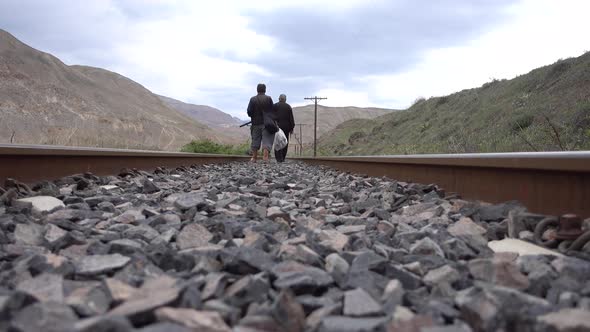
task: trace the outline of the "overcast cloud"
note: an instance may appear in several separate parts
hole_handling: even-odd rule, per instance
[[[478,86],[493,78],[510,78],[562,58],[577,56],[590,49],[587,33],[590,29],[585,16],[590,12],[590,0],[457,0],[435,1],[387,0],[329,0],[320,2],[311,0],[257,1],[222,0],[211,1],[165,0],[1,0],[0,5],[0,26],[31,46],[53,54],[68,64],[80,64],[101,67],[118,72],[142,84],[154,92],[192,103],[210,105],[245,119],[245,107],[258,82],[267,82],[269,94],[275,99],[284,92],[293,105],[305,104],[304,96],[321,95],[330,98],[322,104],[405,108],[419,96],[430,97]]]

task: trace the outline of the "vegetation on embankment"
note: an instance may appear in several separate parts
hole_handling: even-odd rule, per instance
[[[563,60],[510,80],[493,80],[478,88],[465,90],[448,96],[419,99],[407,110],[392,113],[370,120],[353,120],[342,123],[334,130],[322,136],[320,143],[322,153],[343,155],[378,154],[460,153],[483,152],[590,150],[590,52],[579,57]]]
[[[196,140],[189,143],[182,147],[181,152],[198,153],[223,154],[232,155],[247,155],[250,148],[249,144],[234,145],[228,144],[220,144],[207,139],[203,140]]]

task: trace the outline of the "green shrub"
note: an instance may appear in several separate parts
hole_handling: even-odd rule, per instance
[[[511,124],[511,128],[512,132],[517,132],[525,129],[531,126],[534,121],[534,116],[529,114],[525,114],[527,115],[523,115],[518,118],[517,118],[515,122]]]
[[[442,96],[444,97],[439,97],[436,102],[435,107],[437,107],[443,105],[449,101],[449,97],[447,96]]]
[[[428,121],[419,125],[420,132],[423,133],[430,129],[431,127],[431,123]]]
[[[349,144],[354,144],[360,140],[361,140],[367,135],[363,132],[358,131],[353,133],[352,133],[349,138],[348,141]]]
[[[412,107],[413,107],[422,103],[426,101],[426,98],[422,97],[418,97],[418,99],[417,97],[411,106]]]
[[[572,66],[572,65],[571,61],[565,60],[560,60],[552,65],[551,65],[547,78],[551,79],[552,78],[556,78],[560,76],[569,70]]]
[[[207,139],[204,140],[192,141],[181,148],[181,152],[198,153],[220,154],[237,155],[247,155],[249,151],[249,145],[247,144],[236,145],[226,144],[220,144]]]

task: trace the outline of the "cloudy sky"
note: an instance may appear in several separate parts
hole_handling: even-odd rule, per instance
[[[391,108],[406,108],[417,98],[443,95],[480,85],[495,78],[511,78],[563,58],[578,56],[590,49],[588,14],[590,10],[589,0],[249,0],[0,0],[0,26],[31,46],[53,54],[68,64],[82,64],[106,68],[132,78],[154,92],[192,103],[209,105],[245,119],[245,107],[258,82],[266,82],[269,94],[276,100],[279,93],[286,93],[292,106],[306,104],[304,97],[318,95],[330,98],[322,104],[334,106],[375,106]]]

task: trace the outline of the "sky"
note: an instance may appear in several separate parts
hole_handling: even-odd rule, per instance
[[[308,104],[304,97],[316,96],[327,97],[321,104],[329,106],[377,107],[403,109],[420,97],[440,96],[481,85],[494,79],[509,79],[564,58],[579,56],[590,49],[590,24],[587,19],[590,4],[588,0],[258,0],[248,0],[0,0],[0,27],[31,46],[56,56],[67,64],[89,65],[115,71],[138,82],[153,92],[191,103],[213,106],[242,119],[248,118],[245,109],[259,82],[267,84],[267,92],[276,102],[280,93],[286,94],[290,104],[296,106]]]

